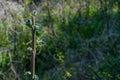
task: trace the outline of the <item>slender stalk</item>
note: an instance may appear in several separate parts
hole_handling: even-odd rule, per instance
[[[48,0],[47,3],[47,7],[48,19],[48,28],[50,29],[49,33],[53,34],[51,35],[55,37],[56,36],[55,31],[53,25],[52,18],[50,10],[50,1]]]
[[[31,80],[34,80],[35,72],[35,63],[36,49],[36,30],[34,28],[32,28],[32,49],[31,62]],[[32,19],[32,27],[33,27],[34,27],[35,23],[35,16],[33,14]]]

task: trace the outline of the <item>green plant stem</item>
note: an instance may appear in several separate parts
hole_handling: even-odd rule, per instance
[[[36,49],[36,32],[35,28],[32,28],[32,49],[31,62],[31,80],[34,80],[35,72],[35,63]],[[35,23],[35,16],[33,14],[32,19],[32,27],[34,27]]]

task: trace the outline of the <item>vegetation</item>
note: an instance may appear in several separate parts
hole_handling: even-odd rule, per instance
[[[5,0],[1,0],[0,5],[0,14],[1,18],[0,23],[0,80],[120,80],[120,22],[120,0],[9,0],[11,1]],[[30,72],[33,67],[34,61],[31,60],[32,54],[35,50],[36,54],[35,63],[35,74]],[[36,11],[35,22],[32,21],[31,18]],[[32,34],[35,29],[35,40]],[[34,79],[31,79],[31,74],[34,75]],[[35,47],[31,44],[35,41]],[[3,11],[4,14],[2,14],[2,9]]]

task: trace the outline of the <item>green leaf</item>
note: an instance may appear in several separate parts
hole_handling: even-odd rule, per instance
[[[31,0],[24,0],[24,2],[27,4],[29,4],[33,1]]]

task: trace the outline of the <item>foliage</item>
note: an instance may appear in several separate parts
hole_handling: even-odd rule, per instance
[[[30,71],[31,59],[31,42],[32,37],[31,33],[31,29],[26,26],[26,24],[30,26],[32,25],[29,19],[34,9],[39,13],[36,15],[36,25],[37,30],[36,35],[37,36],[36,41],[36,47],[37,51],[36,58],[36,79],[47,80],[120,80],[120,60],[119,56],[120,50],[120,20],[119,16],[120,10],[119,0],[93,0],[89,1],[85,0],[80,1],[78,0],[59,0],[57,1],[53,0],[47,1],[49,0],[23,0],[22,4],[25,11],[21,12],[21,14],[16,14],[14,10],[8,9],[7,11],[10,16],[10,20],[1,20],[0,27],[0,79],[5,80],[11,80],[16,79],[29,80],[31,75]],[[16,4],[20,5],[18,0]],[[5,0],[2,4],[4,4]],[[8,7],[10,6],[5,6]]]

